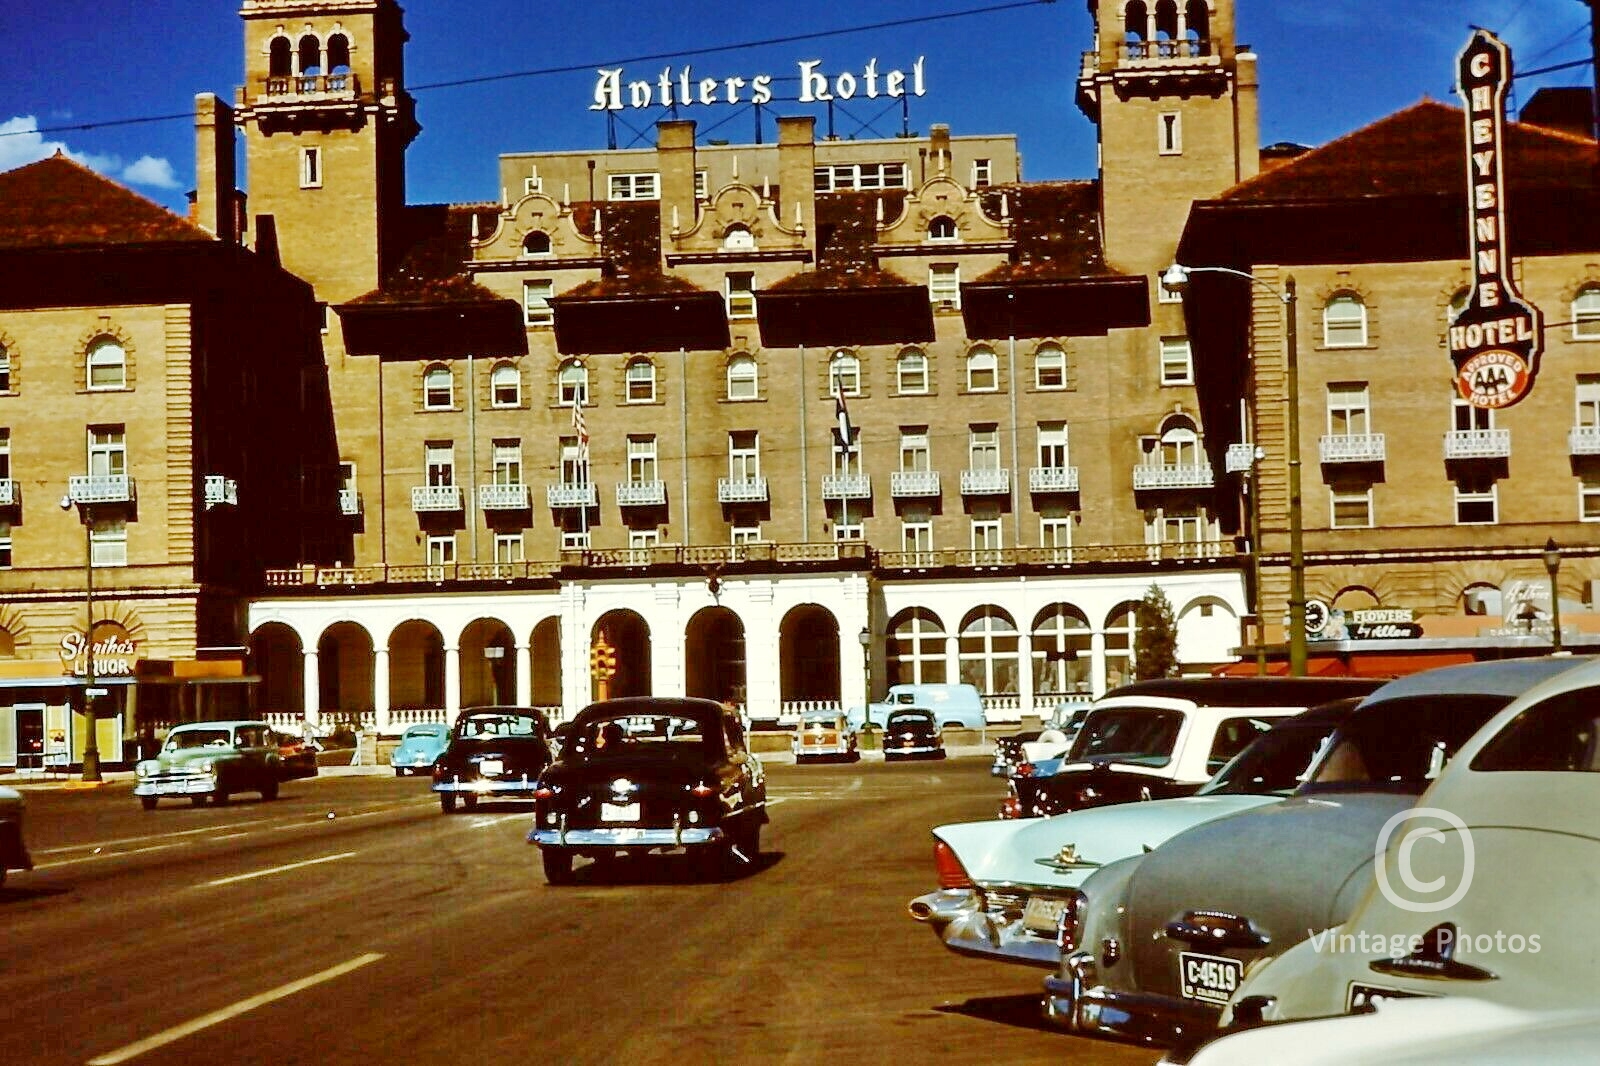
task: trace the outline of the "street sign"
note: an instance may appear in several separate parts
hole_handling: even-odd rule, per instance
[[[91,697],[99,697],[109,695],[109,689],[101,687],[90,687],[85,689],[86,696]]]

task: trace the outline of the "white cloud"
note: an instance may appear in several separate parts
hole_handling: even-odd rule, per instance
[[[154,186],[165,189],[175,189],[181,186],[171,165],[166,159],[145,155],[123,170],[121,176],[124,180],[133,184]]]
[[[93,170],[129,183],[171,189],[180,188],[180,183],[170,163],[165,159],[146,155],[125,167],[120,156],[112,154],[102,155],[74,150],[63,141],[47,139],[38,129],[38,121],[34,115],[14,117],[0,122],[0,171],[10,170],[54,155],[58,150],[75,161]]]

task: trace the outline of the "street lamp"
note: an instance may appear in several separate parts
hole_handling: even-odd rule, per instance
[[[1162,276],[1161,285],[1169,292],[1182,293],[1193,273],[1220,273],[1244,278],[1261,286],[1273,294],[1283,306],[1285,315],[1285,368],[1286,376],[1290,582],[1289,601],[1289,672],[1292,677],[1306,674],[1307,638],[1305,627],[1305,603],[1298,390],[1297,317],[1296,285],[1293,276],[1285,276],[1281,290],[1265,280],[1247,272],[1226,267],[1206,266],[1191,267],[1173,263]],[[1252,374],[1255,365],[1252,352]]]
[[[1559,593],[1557,578],[1561,560],[1560,548],[1552,538],[1547,538],[1547,542],[1543,550],[1543,561],[1550,580],[1552,631],[1552,652],[1558,654],[1562,652],[1562,637],[1560,616]]]
[[[85,531],[85,605],[86,623],[85,634],[86,665],[83,712],[86,734],[82,766],[82,780],[86,782],[98,782],[102,780],[97,739],[97,724],[94,700],[95,682],[95,650],[93,630],[94,618],[92,517],[89,505],[80,501],[78,505],[79,515]],[[74,503],[70,493],[59,500],[63,510],[71,510]]]
[[[864,727],[868,730],[872,729],[871,700],[871,658],[872,634],[869,628],[864,626],[858,633],[858,641],[862,649],[863,659],[864,693]]]

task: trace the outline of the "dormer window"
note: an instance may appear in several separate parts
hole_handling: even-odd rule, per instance
[[[756,246],[755,240],[749,228],[741,224],[732,224],[724,231],[722,245],[722,249],[726,251],[743,251],[754,250]]]
[[[937,216],[929,223],[928,239],[932,241],[954,241],[958,239],[958,231],[955,221],[947,216]]]
[[[549,256],[552,252],[552,247],[550,235],[543,231],[536,230],[526,234],[522,244],[522,256],[531,257]]]

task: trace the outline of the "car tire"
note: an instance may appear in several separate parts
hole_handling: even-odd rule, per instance
[[[144,810],[148,811],[156,809],[158,801],[158,797],[152,795],[140,797],[141,803]]]
[[[201,807],[205,806],[208,797],[204,794],[197,794],[190,797],[192,807]]]
[[[212,801],[214,805],[219,807],[226,806],[230,803],[231,796],[229,792],[220,788],[212,794]]]
[[[442,812],[447,815],[455,813],[457,804],[457,798],[455,794],[448,792],[440,792],[439,799]]]
[[[261,788],[261,796],[264,801],[268,802],[277,801],[279,794],[279,782],[276,780],[270,780]]]
[[[461,797],[464,808],[467,812],[472,812],[478,807],[479,801],[479,796],[468,794]]]
[[[573,855],[569,850],[544,847],[541,851],[542,866],[547,883],[551,885],[566,885],[573,882]]]
[[[403,768],[395,767],[394,772],[396,777],[402,777],[406,776],[407,771]]]

